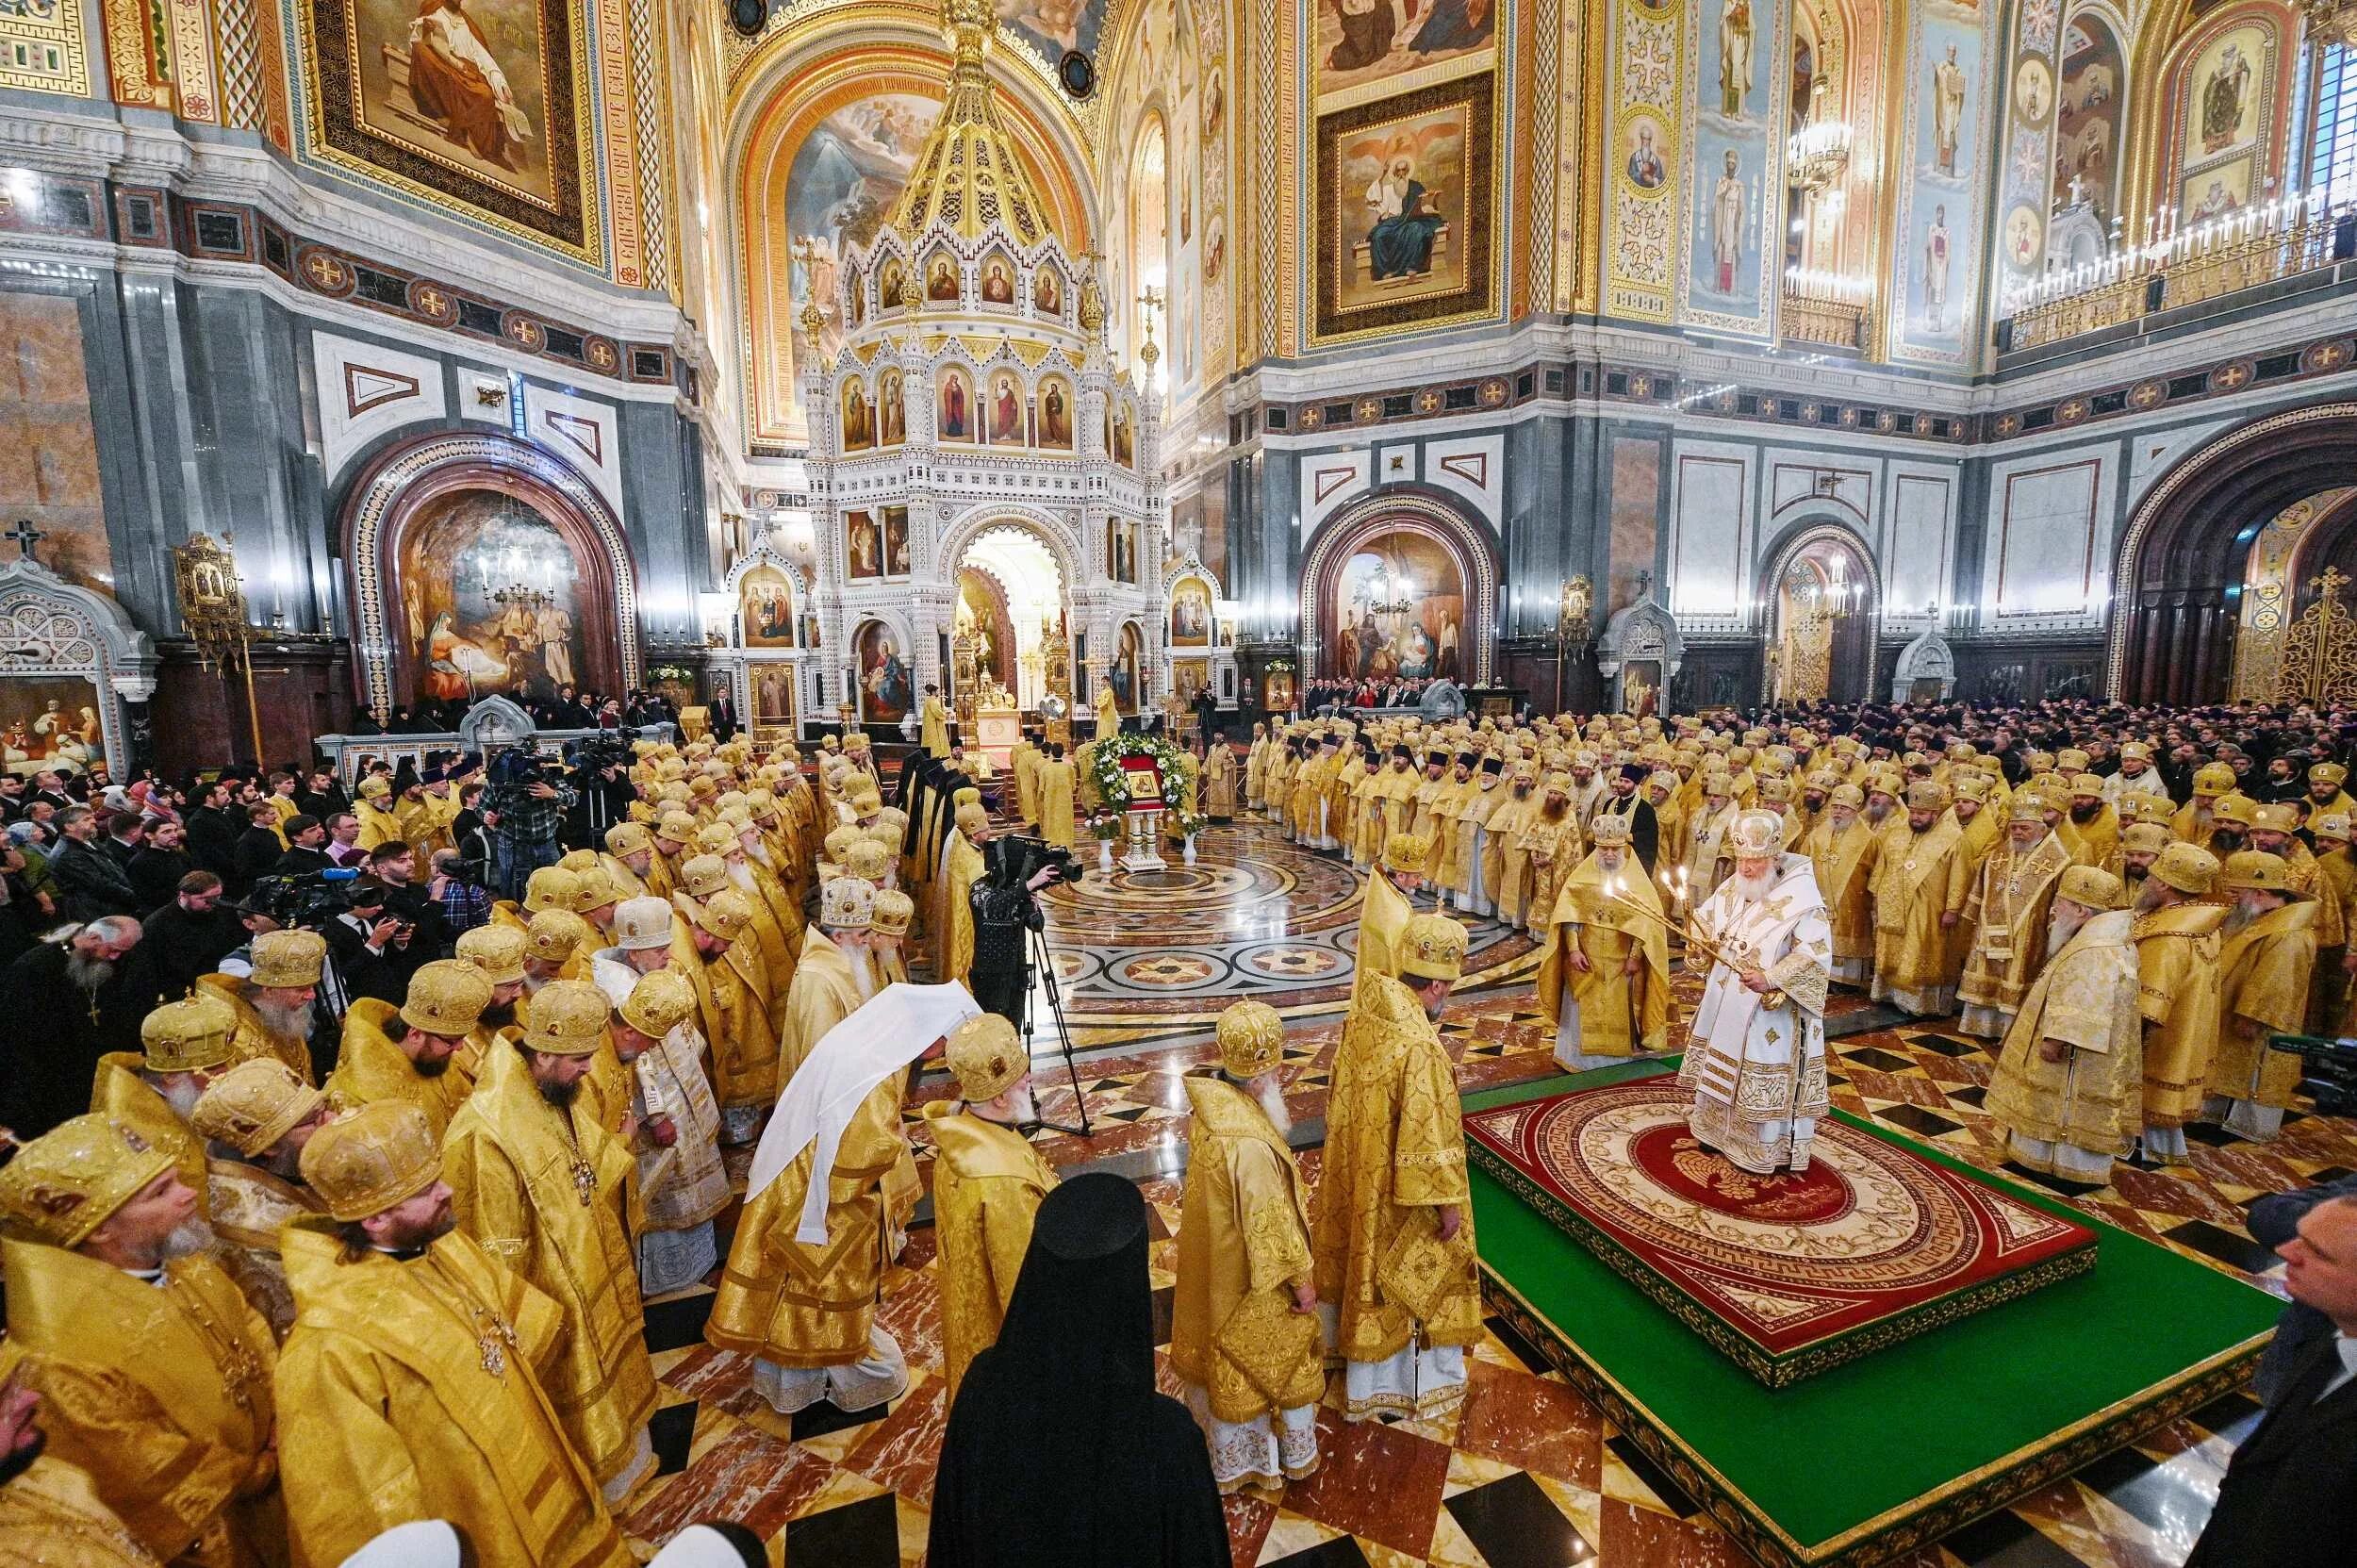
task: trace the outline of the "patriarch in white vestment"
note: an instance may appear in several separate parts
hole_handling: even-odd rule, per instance
[[[1807,1168],[1816,1122],[1828,1105],[1823,1017],[1832,959],[1831,933],[1812,863],[1805,855],[1780,851],[1784,822],[1772,812],[1745,812],[1726,831],[1735,870],[1691,916],[1688,951],[1713,956],[1679,1081],[1696,1094],[1689,1127],[1697,1139],[1743,1169],[1761,1174]]]

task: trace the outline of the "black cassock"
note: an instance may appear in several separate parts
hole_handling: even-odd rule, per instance
[[[1076,1176],[1045,1197],[998,1341],[971,1363],[948,1420],[934,1488],[928,1564],[940,1568],[1226,1568],[1230,1560],[1225,1518],[1203,1436],[1183,1405],[1155,1390],[1146,1205],[1132,1183],[1117,1175],[1096,1173]]]

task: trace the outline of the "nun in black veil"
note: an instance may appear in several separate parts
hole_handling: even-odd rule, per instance
[[[1079,1176],[1051,1191],[1038,1209],[1031,1239],[997,1342],[973,1361],[949,1416],[934,1489],[928,1561],[931,1568],[1226,1568],[1230,1560],[1225,1518],[1201,1432],[1181,1403],[1155,1390],[1146,1204],[1132,1182],[1110,1173]]]

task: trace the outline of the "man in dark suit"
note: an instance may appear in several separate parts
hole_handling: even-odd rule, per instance
[[[725,690],[717,693],[708,706],[707,717],[712,736],[717,743],[725,744],[735,736],[739,727],[739,721],[731,695]]]
[[[174,899],[180,881],[198,867],[184,846],[182,824],[169,818],[158,818],[148,831],[146,843],[132,856],[125,870],[139,893],[140,909],[152,909]]]
[[[97,817],[88,807],[76,806],[58,814],[57,820],[61,838],[48,855],[47,868],[62,916],[83,923],[108,915],[132,915],[139,906],[139,895],[123,866],[98,844]]]
[[[2317,1342],[2293,1370],[2283,1395],[2233,1455],[2209,1523],[2187,1562],[2187,1568],[2333,1568],[2347,1564],[2357,1534],[2357,1198],[2340,1197],[2316,1205],[2300,1220],[2295,1236],[2278,1250],[2287,1263],[2285,1284],[2294,1300],[2316,1309],[2332,1321],[2334,1331]]]
[[[187,844],[199,865],[227,880],[234,869],[235,845],[246,823],[231,806],[232,789],[226,783],[217,782],[199,787],[196,805],[187,813]]]
[[[225,879],[233,895],[241,897],[259,877],[269,874],[287,850],[278,834],[279,814],[268,801],[257,801],[246,808],[248,826],[233,846],[231,872]]]

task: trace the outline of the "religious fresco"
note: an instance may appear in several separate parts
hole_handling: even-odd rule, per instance
[[[1211,646],[1214,618],[1213,602],[1209,584],[1199,576],[1189,575],[1180,579],[1173,587],[1170,605],[1169,645],[1175,648],[1201,648]]]
[[[1320,108],[1342,107],[1484,68],[1495,57],[1496,0],[1429,0],[1420,8],[1404,8],[1386,0],[1314,0],[1311,44]]]
[[[796,685],[793,669],[788,665],[753,665],[748,674],[751,697],[750,711],[755,724],[766,727],[775,726],[790,730],[797,714]],[[782,740],[792,740],[791,733],[778,737]]]
[[[40,563],[77,586],[112,595],[113,561],[106,525],[95,428],[77,301],[71,296],[0,290],[0,431],[7,432],[10,460],[0,466],[0,522],[29,521],[41,536],[33,546]],[[15,559],[14,550],[0,542],[0,553]]]
[[[789,648],[795,645],[795,610],[792,587],[784,573],[772,567],[763,566],[747,572],[738,585],[742,643],[749,648]]]
[[[875,444],[874,418],[864,386],[856,380],[847,380],[843,387],[841,396],[841,419],[839,426],[839,449],[846,452],[864,450]]]
[[[0,770],[25,778],[44,769],[73,774],[86,770],[92,761],[105,762],[106,754],[100,713],[101,697],[93,682],[81,677],[53,677],[0,679]]]
[[[1038,422],[1036,443],[1040,448],[1071,451],[1074,446],[1075,394],[1068,378],[1052,374],[1042,378],[1038,397]]]
[[[917,153],[941,110],[938,102],[911,93],[881,93],[833,110],[812,128],[796,150],[787,178],[786,221],[793,260],[793,292],[798,301],[816,298],[830,312],[818,334],[821,355],[831,358],[842,343],[842,324],[831,309],[838,295],[838,268],[848,248],[870,243],[904,187]],[[897,285],[882,295],[885,308],[898,306],[897,277],[878,281]]]
[[[1000,370],[992,372],[988,378],[985,411],[988,438],[992,444],[1023,445],[1028,441],[1028,404],[1021,380],[1012,371]]]
[[[880,445],[889,446],[902,443],[906,437],[905,403],[903,372],[897,368],[887,368],[879,376],[877,404],[878,437]]]
[[[847,575],[853,580],[881,579],[884,574],[884,547],[882,530],[874,513],[866,510],[852,510],[846,513]]]
[[[891,629],[880,621],[870,620],[861,624],[853,642],[862,718],[865,723],[895,724],[904,718],[914,705],[915,695],[910,666]]]
[[[1117,655],[1108,672],[1118,710],[1125,713],[1137,713],[1144,688],[1142,676],[1145,653],[1145,638],[1136,621],[1126,621],[1121,625]]]
[[[998,20],[1021,41],[1037,50],[1043,62],[1052,67],[1066,52],[1075,50],[1095,58],[1113,0],[994,0]]]
[[[1460,644],[1466,606],[1464,574],[1453,553],[1421,533],[1399,531],[1377,536],[1343,561],[1332,581],[1333,634],[1330,673],[1355,678],[1445,676],[1462,681]]]
[[[1784,70],[1784,11],[1769,0],[1708,0],[1697,8],[1698,97],[1690,136],[1693,179],[1688,230],[1686,319],[1728,332],[1767,333],[1784,250],[1777,238],[1784,229],[1780,156],[1790,94]]]
[[[882,511],[884,572],[887,577],[906,577],[912,570],[908,508],[903,505],[887,505]]]
[[[586,656],[583,618],[583,563],[556,526],[516,499],[488,490],[465,490],[430,501],[402,528],[395,563],[402,634],[413,678],[412,696],[468,702],[491,693],[543,696],[595,677]]]
[[[1492,308],[1493,76],[1488,73],[1324,116],[1318,122],[1316,340],[1332,341],[1403,326],[1434,324],[1489,314]]]
[[[1911,15],[1905,87],[1906,165],[1901,175],[1893,292],[1898,305],[1890,324],[1890,357],[1960,366],[1977,348],[1973,313],[1983,233],[1984,131],[1994,109],[1991,74],[1985,69],[1995,18],[1970,0],[1926,0]]]
[[[938,386],[935,434],[937,440],[969,442],[979,439],[980,413],[975,397],[973,378],[969,372],[958,367],[949,367],[941,371]]]
[[[2269,149],[2277,112],[2276,31],[2270,21],[2254,16],[2237,22],[2221,21],[2215,30],[2192,42],[2180,58],[2172,85],[2176,178],[2165,199],[2176,206],[2178,226],[2185,229],[2232,215],[2268,197],[2266,187],[2277,169]]]
[[[1667,0],[1617,0],[1610,10],[1611,124],[1606,134],[1608,177],[1607,233],[1604,252],[1606,306],[1612,315],[1666,323],[1673,316],[1674,275],[1686,228],[1679,190],[1687,168],[1683,137],[1686,61],[1692,57],[1685,19]]]
[[[313,0],[303,51],[314,151],[333,163],[471,208],[504,227],[548,240],[586,260],[602,262],[583,11],[565,0]]]
[[[2115,184],[2121,149],[2125,69],[2118,37],[2106,23],[2091,16],[2080,16],[2066,28],[2056,111],[2054,167],[2050,209],[2056,212],[2085,203],[2106,223],[2116,211]]]

